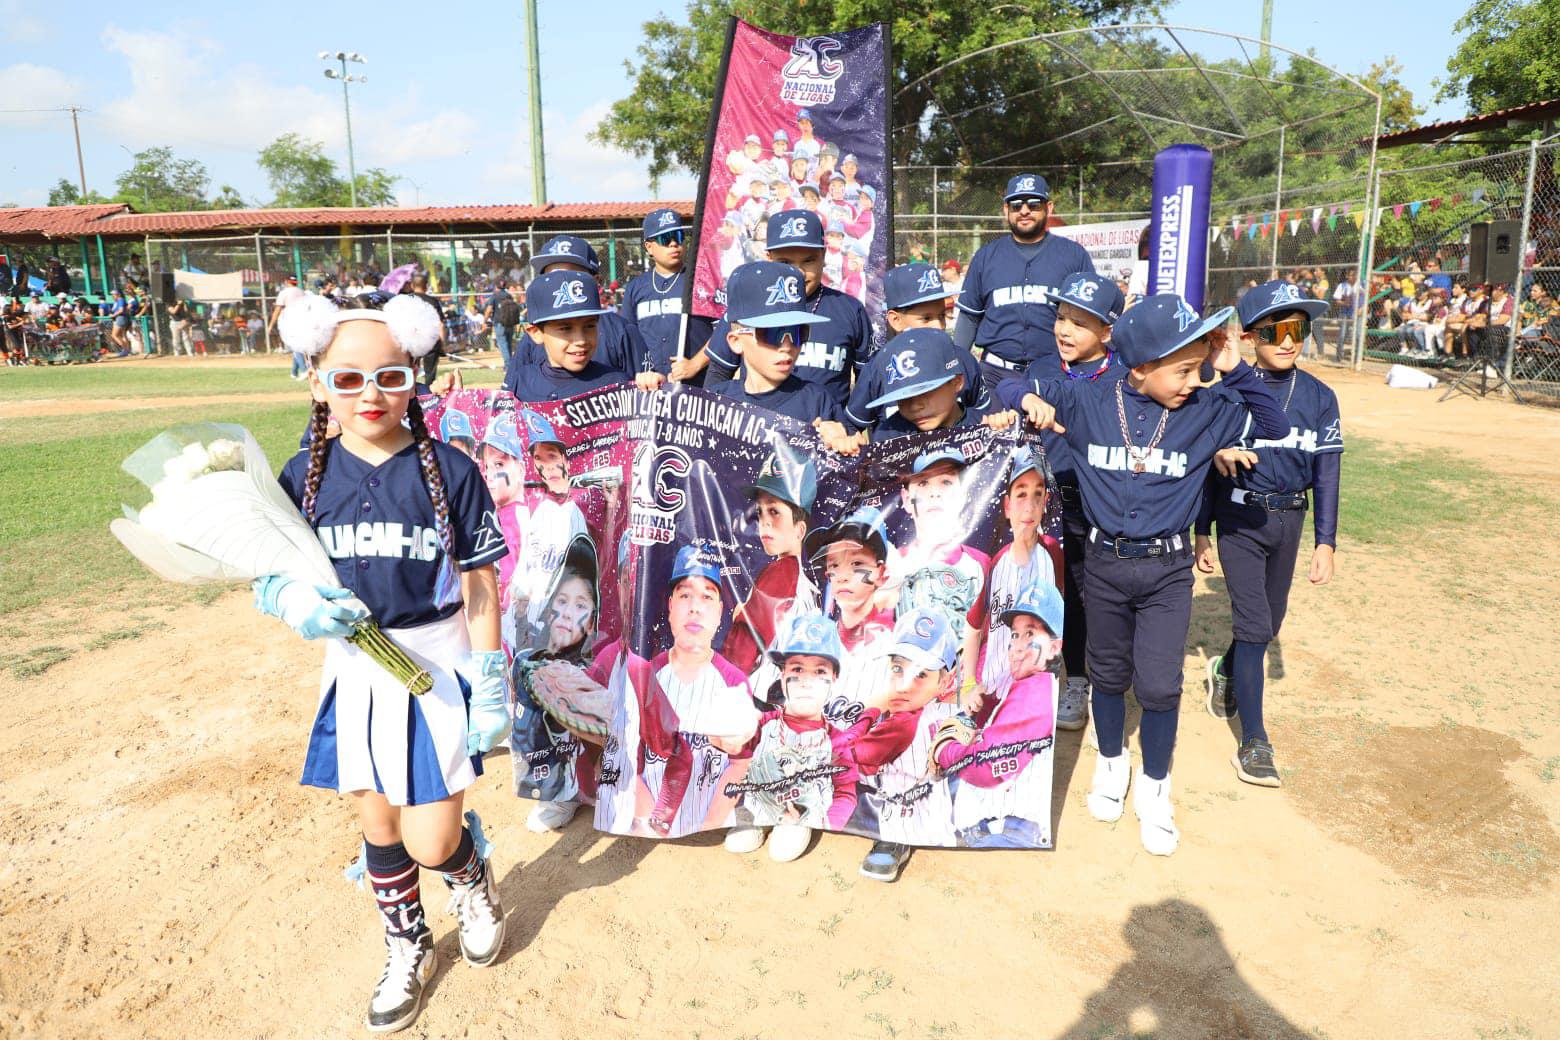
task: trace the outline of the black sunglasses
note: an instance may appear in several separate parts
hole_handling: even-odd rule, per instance
[[[1032,211],[1041,211],[1049,200],[1037,197],[1010,200],[1007,204],[1007,208],[1013,212],[1020,212],[1026,208]]]

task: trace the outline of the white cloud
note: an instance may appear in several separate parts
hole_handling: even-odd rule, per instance
[[[0,70],[0,84],[4,84],[0,107],[7,109],[57,109],[70,105],[82,104],[83,92],[81,84],[59,69],[27,63],[18,63]],[[64,113],[23,111],[0,114],[0,120],[7,126],[36,126],[68,118]]]
[[[543,120],[548,187],[551,202],[629,201],[656,198],[692,198],[697,189],[697,178],[679,172],[662,178],[657,191],[652,191],[646,161],[627,152],[594,142],[588,137],[610,110],[611,101],[600,100],[573,116],[544,107]],[[503,156],[485,167],[480,176],[482,183],[501,186],[499,198],[511,201],[530,201],[531,168],[529,130],[522,120],[511,139]]]
[[[47,21],[34,12],[34,7],[19,0],[0,0],[0,22],[7,42],[14,45],[36,43],[44,40],[48,31]]]

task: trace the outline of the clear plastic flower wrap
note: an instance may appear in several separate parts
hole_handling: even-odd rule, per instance
[[[268,460],[250,432],[236,424],[198,423],[165,430],[127,458],[121,467],[147,489],[141,506],[124,505],[125,515],[110,522],[111,533],[147,568],[164,579],[184,584],[249,581],[273,573],[314,585],[339,586],[340,581],[321,541],[274,478]],[[431,689],[432,679],[369,618],[357,625],[349,640],[417,696]]]

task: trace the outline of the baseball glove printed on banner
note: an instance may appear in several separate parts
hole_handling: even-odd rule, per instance
[[[480,462],[510,552],[498,563],[505,646],[513,663],[516,706],[512,750],[516,792],[524,797],[594,802],[596,827],[616,833],[674,837],[740,823],[795,823],[927,846],[1045,848],[1051,846],[1051,748],[1061,637],[1059,511],[1041,449],[1010,433],[975,427],[893,438],[850,458],[824,450],[814,430],[785,417],[686,387],[653,393],[607,388],[554,404],[521,404],[505,393],[463,391],[426,403],[428,428]]]

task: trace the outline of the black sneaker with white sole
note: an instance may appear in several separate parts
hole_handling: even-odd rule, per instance
[[[1207,693],[1206,706],[1209,714],[1218,719],[1227,719],[1235,717],[1238,713],[1230,679],[1223,671],[1224,656],[1220,655],[1208,660],[1206,672],[1206,685]]]
[[[387,957],[384,971],[374,991],[366,1020],[367,1029],[372,1032],[395,1032],[410,1026],[419,1014],[425,988],[432,978],[436,964],[436,955],[430,931],[424,931],[417,939],[411,939],[387,936]]]
[[[876,841],[860,865],[860,875],[870,879],[885,882],[894,882],[913,852],[912,847],[908,845],[884,841]]]
[[[490,864],[485,864],[481,881],[471,885],[452,886],[447,911],[457,918],[460,950],[464,959],[471,966],[486,967],[494,963],[501,952],[505,929],[505,916],[495,885]]]
[[[1272,745],[1267,740],[1251,739],[1242,743],[1232,759],[1232,763],[1240,779],[1250,784],[1275,788],[1283,786],[1275,765]]]

